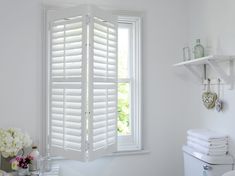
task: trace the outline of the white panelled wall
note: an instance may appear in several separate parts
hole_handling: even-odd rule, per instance
[[[172,64],[178,62],[182,54],[182,48],[187,44],[189,33],[201,34],[201,29],[205,30],[203,26],[194,28],[197,24],[195,20],[198,16],[194,16],[202,9],[196,9],[206,2],[198,1],[196,5],[194,1],[182,0],[97,0],[96,4],[104,7],[124,10],[139,11],[143,12],[143,61],[142,65],[143,71],[143,142],[144,148],[150,153],[141,155],[106,157],[89,163],[82,163],[74,161],[65,161],[61,163],[63,175],[70,176],[141,176],[145,175],[152,176],[183,176],[183,161],[181,147],[185,140],[185,133],[188,128],[213,125],[212,127],[221,131],[226,131],[235,134],[231,125],[235,122],[232,118],[233,111],[232,107],[234,103],[234,92],[224,92],[228,98],[229,109],[224,116],[219,116],[215,113],[205,111],[201,105],[200,98],[200,87],[193,82],[189,81],[190,77],[184,72],[178,72],[172,68]],[[0,92],[0,127],[18,127],[27,130],[36,142],[40,141],[42,110],[42,48],[41,44],[42,20],[42,14],[40,0],[23,0],[19,1],[9,0],[1,0],[0,11],[1,22],[0,27],[0,79],[1,83]],[[62,6],[65,5],[75,5],[87,3],[95,3],[91,0],[45,0],[45,4]],[[188,13],[189,5],[195,13],[189,17]],[[220,8],[219,0],[214,1],[209,2]],[[228,22],[227,31],[232,33]],[[232,1],[225,0],[225,2],[234,5]],[[199,118],[203,115],[208,116],[208,118]],[[228,45],[231,41],[228,36],[224,36],[228,38]],[[188,28],[189,24],[192,28],[189,32]],[[224,6],[224,12],[229,13]],[[199,26],[205,24],[199,22]],[[205,18],[199,16],[200,20]]]

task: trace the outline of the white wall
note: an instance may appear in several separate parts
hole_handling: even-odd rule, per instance
[[[1,0],[0,11],[1,22],[0,27],[0,106],[0,127],[17,127],[27,131],[32,136],[34,140],[39,141],[40,125],[40,120],[42,112],[41,109],[41,92],[42,88],[41,79],[42,75],[41,70],[42,69],[41,64],[41,14],[40,3],[37,1],[23,0],[19,1],[11,0]]]
[[[196,38],[201,38],[204,45],[209,52],[213,54],[228,54],[235,55],[235,13],[234,9],[235,5],[235,1],[231,0],[196,0],[190,0],[190,32],[189,34],[191,43],[194,43]],[[203,106],[201,102],[201,97],[202,91],[199,85],[197,90],[194,95],[195,99],[198,104],[197,108],[198,110],[199,116],[198,118],[201,124],[197,127],[203,127],[218,131],[229,134],[231,141],[230,151],[235,157],[235,127],[234,129],[235,120],[234,116],[235,112],[235,90],[228,90],[228,86],[223,86],[221,91],[222,97],[225,103],[225,108],[224,112],[217,113],[215,110],[207,110]],[[217,87],[212,87],[215,92]]]
[[[185,140],[185,132],[187,128],[197,126],[199,123],[194,105],[197,105],[196,97],[192,97],[191,93],[196,87],[187,83],[185,73],[172,68],[172,64],[181,60],[182,51],[182,47],[187,45],[188,28],[187,7],[187,0],[121,0],[117,1],[113,0],[100,0],[95,2],[101,6],[124,10],[135,10],[144,12],[143,23],[143,115],[143,140],[144,148],[151,153],[143,155],[112,157],[103,158],[90,163],[83,163],[72,161],[62,162],[62,170],[65,176],[121,176],[141,176],[145,175],[152,176],[183,176],[183,165],[181,147]],[[9,0],[2,0],[0,8],[1,25],[0,30],[0,79],[1,83],[0,100],[0,107],[1,127],[19,127],[26,130],[37,140],[40,135],[40,119],[42,115],[42,100],[41,96],[42,76],[41,41],[40,43],[41,19],[40,6],[37,0],[23,0],[19,1]],[[75,0],[49,0],[44,2],[53,5],[75,5]],[[80,0],[78,3],[90,2]]]

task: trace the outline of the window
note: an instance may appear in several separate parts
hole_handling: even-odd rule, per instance
[[[87,160],[92,160],[98,157],[109,154],[117,150],[122,151],[138,150],[141,149],[141,93],[140,44],[140,18],[132,17],[119,17],[119,24],[117,17],[108,12],[98,9],[93,6],[88,6],[84,5],[76,8],[62,9],[48,12],[47,17],[47,43],[48,47],[47,55],[48,59],[47,66],[47,130],[48,140],[47,142],[50,154],[63,156],[70,159]],[[119,62],[117,62],[117,57],[119,53]]]
[[[141,36],[141,21],[139,17],[119,17],[118,28],[118,151],[124,151],[141,150],[141,48],[140,44]]]

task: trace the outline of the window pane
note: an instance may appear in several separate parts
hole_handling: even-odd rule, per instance
[[[118,86],[118,135],[130,135],[131,133],[131,129],[130,112],[130,84],[128,83],[119,83]]]
[[[118,77],[121,78],[128,78],[129,76],[129,69],[130,45],[130,29],[128,27],[122,26],[118,28]]]

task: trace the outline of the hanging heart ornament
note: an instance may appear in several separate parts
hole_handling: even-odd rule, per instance
[[[223,108],[223,102],[219,99],[217,99],[215,103],[216,109],[219,113]]]
[[[223,108],[223,102],[220,98],[220,79],[218,79],[218,97],[215,103],[215,107],[218,112],[220,112]]]
[[[208,86],[207,91],[202,94],[202,100],[204,105],[207,109],[211,109],[215,107],[215,103],[217,98],[217,94],[210,91],[210,81],[208,78]]]
[[[208,92],[204,92],[202,95],[202,100],[204,105],[207,109],[211,109],[214,108],[216,99],[217,99],[217,97],[216,93]]]

